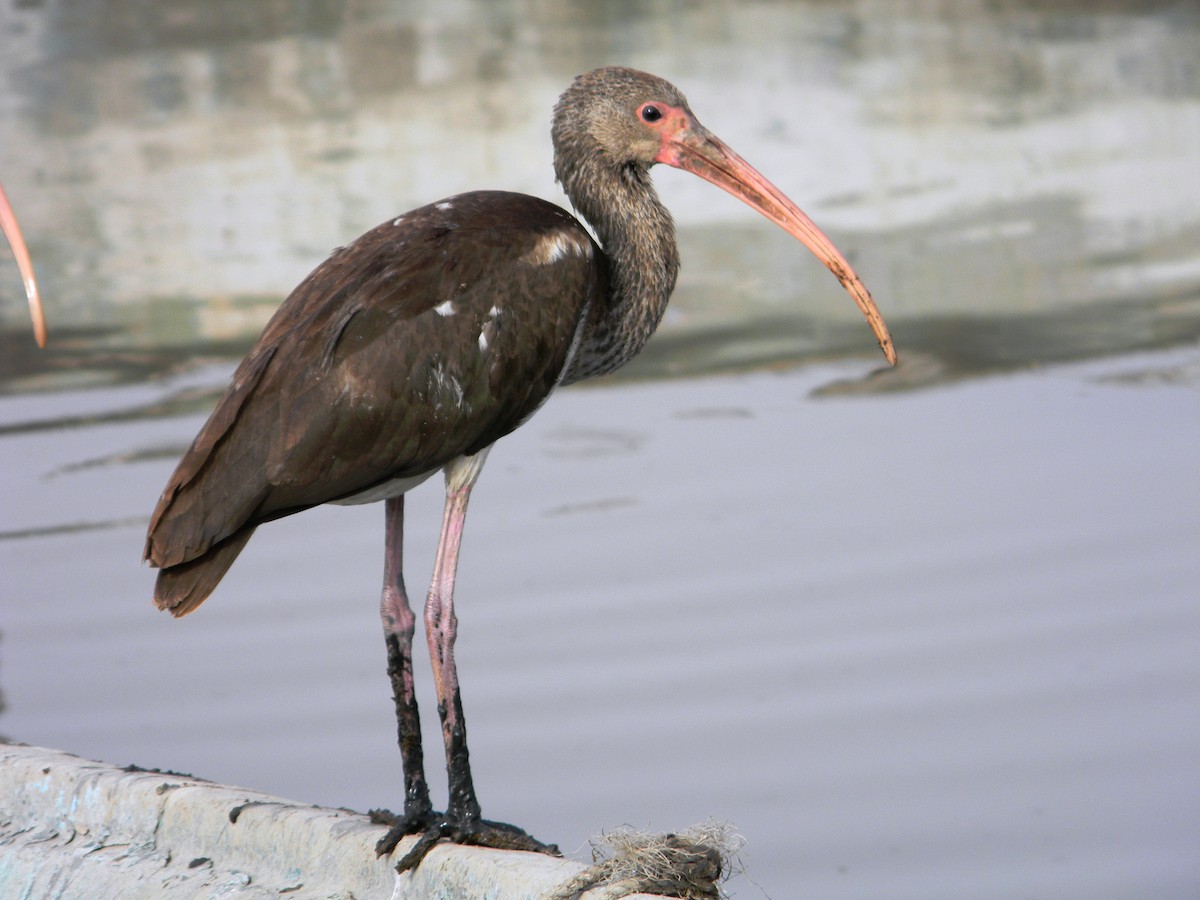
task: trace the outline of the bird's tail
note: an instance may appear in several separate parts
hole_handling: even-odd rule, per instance
[[[159,609],[170,611],[173,616],[179,617],[193,611],[210,595],[246,544],[255,530],[254,526],[246,526],[212,547],[201,556],[180,564],[161,569],[158,574],[155,587],[154,600]]]

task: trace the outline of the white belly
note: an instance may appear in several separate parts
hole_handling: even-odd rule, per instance
[[[420,475],[394,479],[374,486],[363,491],[335,501],[330,501],[336,505],[354,505],[370,503],[388,499],[401,495],[420,484],[439,470],[432,470]]]
[[[436,469],[416,476],[393,479],[347,497],[330,502],[337,505],[354,505],[370,503],[388,499],[404,494],[430,477],[438,470]],[[442,468],[447,474],[447,489],[452,492],[473,486],[492,447],[488,446],[476,454],[457,457]]]

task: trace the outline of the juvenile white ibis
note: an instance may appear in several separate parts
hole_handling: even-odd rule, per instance
[[[513,826],[483,820],[472,782],[454,653],[456,630],[453,589],[468,498],[491,446],[530,417],[556,387],[612,371],[639,352],[661,319],[677,277],[678,257],[672,220],[655,195],[648,169],[660,162],[693,172],[746,202],[800,240],[838,277],[865,314],[888,361],[895,359],[890,336],[864,284],[820,230],[783,194],[697,121],[680,91],[661,78],[624,68],[603,68],[578,77],[555,106],[552,130],[556,175],[578,212],[595,228],[595,241],[580,221],[555,205],[530,196],[499,192],[469,192],[411,211],[373,229],[327,259],[296,288],[271,320],[166,486],[151,519],[144,555],[158,572],[154,602],[178,616],[191,612],[210,594],[260,524],[321,504],[385,501],[386,549],[381,611],[406,789],[403,815],[381,814],[392,826],[376,849],[388,854],[407,833],[421,835],[396,868],[414,867],[437,840],[552,851]],[[440,540],[424,614],[448,769],[449,801],[445,813],[434,813],[424,775],[411,652],[415,621],[401,574],[404,493],[439,470],[445,475],[446,500]]]
[[[40,347],[44,347],[46,342],[46,329],[43,309],[31,259],[14,213],[2,186],[0,186],[0,227],[10,245],[23,281],[32,318],[35,338]]]

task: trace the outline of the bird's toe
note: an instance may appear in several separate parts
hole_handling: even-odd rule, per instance
[[[461,820],[450,815],[434,816],[422,827],[413,828],[411,822],[406,818],[391,816],[395,823],[378,819],[373,811],[371,820],[392,825],[389,831],[377,844],[377,852],[381,855],[391,852],[404,836],[419,833],[420,837],[395,866],[397,872],[403,872],[417,867],[432,848],[443,839],[453,843],[485,847],[495,849],[534,852],[555,856],[562,856],[557,845],[542,843],[515,825],[480,819]]]
[[[430,830],[439,822],[441,817],[432,812],[407,812],[403,815],[398,815],[386,809],[372,809],[367,813],[372,824],[386,825],[390,828],[376,843],[376,856],[385,856],[391,853],[404,837],[414,834],[422,834]]]

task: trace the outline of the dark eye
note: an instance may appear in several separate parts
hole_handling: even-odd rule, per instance
[[[647,104],[641,108],[640,113],[642,120],[648,123],[653,123],[658,121],[664,116],[659,107],[653,104]]]

